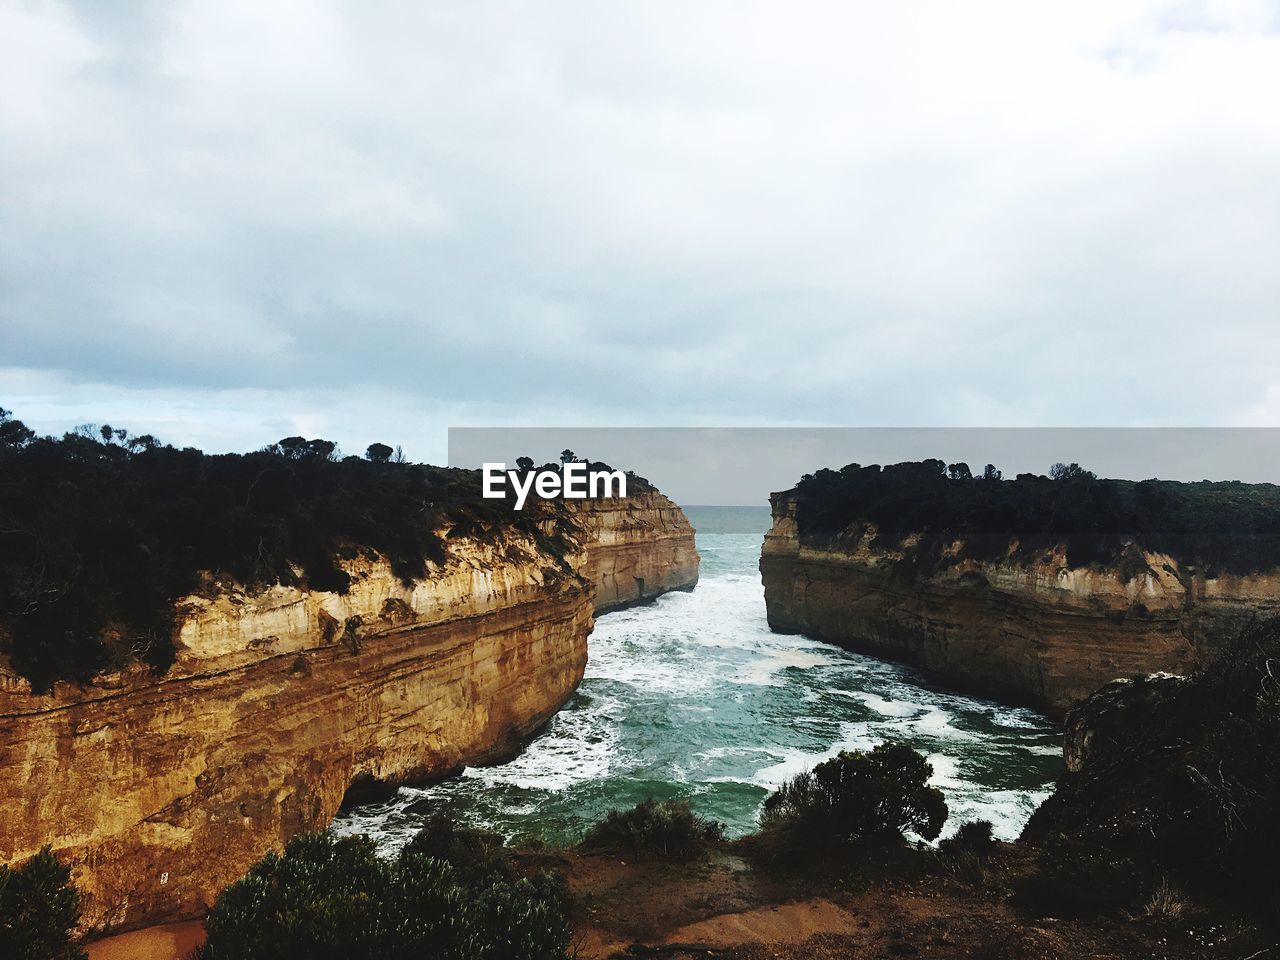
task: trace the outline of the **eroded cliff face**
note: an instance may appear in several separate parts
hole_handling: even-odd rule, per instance
[[[560,707],[582,678],[600,578],[607,607],[628,593],[615,585],[626,574],[645,581],[634,593],[648,595],[697,580],[692,530],[680,511],[659,495],[645,495],[639,503],[588,511],[578,550],[560,563],[527,539],[450,540],[449,557],[425,578],[406,585],[378,557],[350,561],[351,589],[343,595],[278,586],[251,594],[224,584],[180,602],[176,663],[162,678],[137,668],[100,677],[88,688],[59,683],[50,695],[34,695],[28,683],[0,668],[0,862],[21,862],[46,844],[74,866],[74,879],[86,896],[86,927],[115,930],[201,914],[221,889],[295,834],[327,826],[353,783],[395,784],[426,781],[509,756]]]
[[[786,494],[773,495],[774,524],[764,541],[761,564],[769,622],[774,630],[799,633],[917,666],[939,681],[960,689],[1036,707],[1056,716],[1113,678],[1188,670],[1219,641],[1235,634],[1254,614],[1280,612],[1280,570],[1246,576],[1216,575],[1181,567],[1171,556],[1143,552],[1146,570],[1129,575],[1114,567],[1069,567],[1062,549],[1026,562],[1015,559],[1017,543],[1010,543],[1007,559],[987,563],[964,559],[926,576],[904,575],[899,564],[913,549],[910,538],[894,551],[874,547],[874,527],[833,537],[801,538],[795,518],[795,502]]]
[[[699,557],[695,548],[693,529],[681,509],[660,492],[636,493],[624,499],[583,501],[577,512],[577,521],[583,525],[590,544],[583,573],[596,586],[596,613],[616,609],[651,599],[665,592],[692,589],[698,581]]]

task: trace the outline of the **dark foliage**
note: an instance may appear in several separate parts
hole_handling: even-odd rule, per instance
[[[80,894],[71,883],[69,869],[60,864],[47,847],[20,867],[13,868],[0,864],[0,956],[8,960],[82,960],[86,955],[73,941],[73,931],[79,920],[81,903]]]
[[[908,534],[923,533],[922,541],[897,572],[911,578],[955,561],[943,551],[955,538],[964,538],[963,557],[991,560],[1005,555],[1016,539],[1019,557],[1028,558],[1059,544],[1066,544],[1072,566],[1116,562],[1131,541],[1206,569],[1239,572],[1280,564],[1280,488],[1272,484],[1102,480],[1075,464],[1054,464],[1055,479],[1025,473],[1007,481],[989,464],[981,477],[974,477],[967,465],[928,460],[880,467],[854,464],[805,476],[794,490],[800,533],[813,538],[860,531],[866,524],[875,524],[879,544],[893,548]],[[1136,569],[1131,562],[1126,569],[1130,576],[1146,571],[1145,561]]]
[[[941,853],[949,855],[971,855],[982,859],[991,856],[995,851],[997,843],[993,835],[993,825],[990,821],[981,820],[964,823],[953,836],[941,841],[938,846]]]
[[[408,852],[433,858],[448,863],[464,883],[476,884],[495,879],[510,880],[514,878],[514,872],[505,856],[505,843],[502,836],[491,831],[457,825],[448,815],[433,815],[405,848]]]
[[[393,860],[379,859],[366,837],[338,839],[322,834],[295,838],[281,855],[269,854],[240,881],[223,891],[205,922],[209,941],[199,954],[200,960],[561,960],[566,957],[570,933],[564,886],[548,874],[522,879],[492,877],[468,883],[450,864],[409,849]]]
[[[137,659],[162,672],[172,662],[173,601],[202,587],[204,572],[249,586],[301,583],[314,589],[345,592],[349,579],[337,561],[369,550],[385,555],[401,578],[415,578],[446,555],[440,529],[449,525],[450,536],[485,535],[500,527],[519,528],[558,558],[565,554],[564,530],[549,536],[539,526],[540,510],[513,511],[510,501],[482,499],[479,473],[382,460],[383,444],[370,447],[373,460],[336,459],[333,442],[291,437],[257,453],[217,455],[163,446],[150,437],[130,438],[125,430],[83,429],[59,439],[37,438],[6,414],[0,425],[0,645],[15,669],[41,691],[57,678],[85,682],[99,670]]]
[[[708,820],[694,813],[687,800],[673,799],[660,802],[649,797],[628,811],[612,810],[588,832],[581,845],[583,849],[615,853],[644,854],[685,861],[704,856],[711,846],[724,839],[724,826],[720,822]]]
[[[1002,881],[1003,873],[997,861],[999,846],[993,835],[993,824],[989,821],[981,820],[964,823],[953,836],[939,842],[936,854],[937,862],[947,874],[972,886],[988,889]]]
[[[869,752],[843,752],[792,779],[764,801],[762,822],[765,832],[785,831],[817,845],[851,841],[902,841],[904,831],[909,830],[929,841],[938,836],[949,812],[941,790],[927,785],[933,769],[924,756],[906,744],[882,743]]]
[[[1136,909],[1155,881],[1150,863],[1141,866],[1131,858],[1087,837],[1072,837],[1058,833],[1041,844],[1036,858],[1038,871],[1018,884],[1017,896],[1020,904],[1030,909],[1073,917],[1128,912]]]
[[[1140,863],[1148,886],[1168,876],[1190,889],[1219,891],[1280,906],[1280,894],[1274,880],[1276,862],[1280,862],[1280,755],[1273,746],[1280,741],[1280,621],[1253,624],[1194,679],[1154,678],[1109,684],[1068,715],[1069,738],[1089,744],[1081,767],[1062,776],[1052,797],[1035,813],[1023,836],[1044,846],[1049,873],[1094,876],[1091,887],[1142,890],[1130,877]]]

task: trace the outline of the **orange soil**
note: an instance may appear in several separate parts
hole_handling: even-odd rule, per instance
[[[204,942],[204,931],[202,923],[194,921],[152,927],[113,936],[87,944],[88,960],[185,960],[195,948]]]
[[[1243,929],[1225,941],[1222,922],[1192,913],[1182,921],[1137,920],[1121,916],[1068,919],[1028,912],[1009,897],[1010,883],[1034,868],[1029,852],[1007,845],[993,881],[976,887],[945,876],[897,873],[883,879],[882,867],[871,863],[820,864],[794,874],[754,869],[732,848],[715,852],[707,861],[684,864],[563,852],[523,853],[516,858],[524,868],[561,870],[574,897],[575,945],[580,960],[632,960],[642,956],[667,960],[890,960],[897,957],[945,960],[1233,960],[1252,955],[1262,960],[1280,956],[1261,931]],[[89,944],[89,960],[185,960],[204,937],[200,923],[192,922],[132,932]],[[858,878],[861,866],[875,879]]]

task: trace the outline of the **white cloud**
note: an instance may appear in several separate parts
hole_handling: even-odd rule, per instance
[[[119,8],[0,0],[0,316],[6,347],[0,399],[31,420],[45,419],[60,391],[154,398],[135,407],[143,430],[171,403],[235,394],[216,428],[178,430],[257,443],[258,424],[283,411],[318,432],[364,434],[349,414],[367,396],[409,411],[423,447],[439,448],[449,418],[637,423],[1229,423],[1267,418],[1280,348],[1280,129],[1272,92],[1280,87],[1280,22],[1274,2],[899,3],[499,4],[178,3]]]

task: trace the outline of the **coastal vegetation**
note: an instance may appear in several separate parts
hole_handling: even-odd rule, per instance
[[[396,859],[379,858],[367,837],[337,838],[320,833],[295,838],[281,854],[270,853],[242,879],[222,892],[205,922],[208,938],[199,960],[474,960],[566,960],[571,933],[565,895],[557,879],[547,873],[513,879],[494,873],[468,874],[410,844]]]
[[[963,558],[993,560],[1007,555],[1013,544],[1016,556],[1027,559],[1062,543],[1071,566],[1105,563],[1120,565],[1130,577],[1146,570],[1146,563],[1132,544],[1211,571],[1245,572],[1280,564],[1280,485],[1206,481],[1187,483],[1151,479],[1140,481],[1101,479],[1077,464],[1055,464],[1047,475],[1024,473],[1007,480],[993,464],[976,474],[965,464],[929,459],[883,466],[854,464],[804,475],[793,492],[801,536],[829,537],[874,524],[877,546],[893,548],[909,535],[920,535],[920,542],[901,566],[903,576],[922,575]],[[948,550],[959,540],[960,553]]]
[[[612,811],[577,849],[510,849],[497,834],[434,815],[397,857],[379,857],[368,838],[306,834],[266,857],[220,895],[205,921],[208,938],[198,960],[292,960],[296,958],[478,958],[482,960],[562,960],[574,954],[574,931],[601,922],[640,942],[678,917],[704,915],[707,909],[789,923],[781,910],[833,910],[793,904],[844,904],[867,923],[813,942],[836,957],[860,944],[876,945],[871,954],[1059,959],[1102,951],[1118,958],[1265,954],[1275,891],[1268,870],[1276,851],[1277,782],[1274,760],[1256,747],[1277,735],[1274,672],[1280,633],[1273,625],[1242,636],[1236,668],[1222,665],[1205,678],[1125,685],[1097,694],[1079,720],[1097,752],[1064,778],[1018,843],[998,842],[988,821],[969,822],[931,850],[918,839],[939,836],[947,811],[924,756],[900,743],[839,755],[790,780],[764,801],[761,833],[731,842],[683,801],[646,801],[630,811]],[[0,882],[0,930],[9,935],[19,921],[45,938],[15,956],[30,960],[67,960],[83,956],[68,938],[76,917],[76,896],[64,869],[46,852]],[[771,947],[770,956],[792,958],[829,955],[805,944]],[[786,833],[793,859],[756,855],[778,841]],[[885,895],[894,901],[891,924],[882,915]]]
[[[211,455],[194,448],[178,448],[110,426],[84,426],[59,438],[41,437],[0,409],[0,651],[7,654],[13,669],[41,692],[58,679],[86,682],[101,670],[138,660],[163,673],[173,661],[174,600],[225,579],[252,588],[277,583],[345,593],[350,581],[340,562],[368,552],[387,558],[397,576],[409,581],[445,558],[448,537],[488,536],[501,529],[518,530],[563,564],[568,526],[539,524],[540,512],[512,510],[511,501],[482,498],[478,472],[407,463],[385,444],[371,444],[365,458],[341,455],[333,441],[289,437],[253,453]]]
[[[436,859],[449,864],[456,872],[461,881],[470,885],[478,885],[493,880],[512,880],[515,875],[511,867],[503,836],[493,831],[459,824],[446,815],[437,814],[430,817],[406,847],[407,852]]]
[[[1140,890],[1149,899],[1172,886],[1200,895],[1259,905],[1271,912],[1280,906],[1280,890],[1274,882],[1275,863],[1280,859],[1280,758],[1272,746],[1280,740],[1280,620],[1253,623],[1196,678],[1157,676],[1130,681],[1117,681],[1102,689],[1068,716],[1067,743],[1073,759],[1051,796],[1033,816],[1023,836],[1041,848],[1046,877],[1061,891],[1075,895],[1081,908],[1110,906]]]
[[[604,818],[590,828],[581,844],[583,850],[635,855],[651,855],[678,861],[686,861],[705,856],[710,849],[724,840],[724,825],[695,814],[686,799],[655,800],[647,798],[630,810],[610,810]]]
[[[904,743],[883,743],[868,751],[843,751],[835,757],[795,776],[764,800],[762,811],[763,830],[797,835],[821,846],[837,843],[877,841],[902,841],[907,830],[925,840],[936,840],[949,814],[942,792],[928,783],[934,770],[923,755]]]
[[[85,954],[75,940],[74,932],[80,917],[81,895],[71,882],[69,869],[57,860],[47,847],[15,868],[0,863],[0,956],[9,960],[84,960]]]

